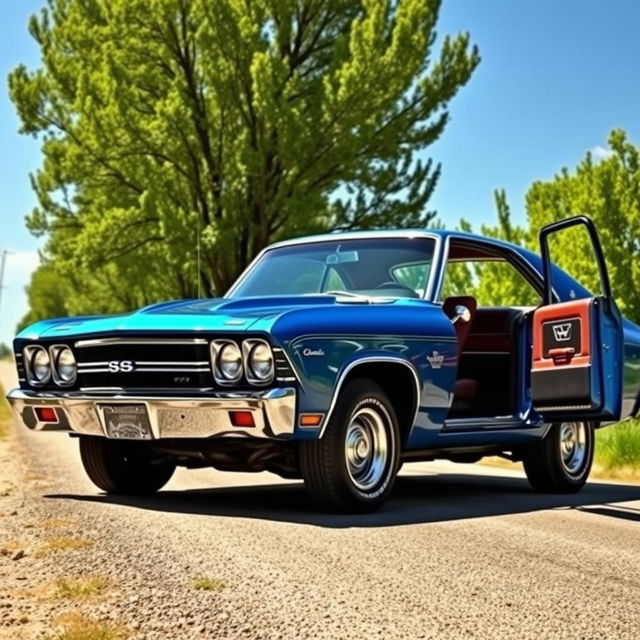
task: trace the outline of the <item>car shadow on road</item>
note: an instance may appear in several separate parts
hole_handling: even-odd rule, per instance
[[[218,517],[252,518],[333,528],[394,526],[422,523],[434,523],[492,516],[526,513],[550,509],[577,509],[598,517],[612,517],[640,521],[640,509],[612,504],[640,500],[640,486],[618,484],[590,483],[578,494],[564,495],[534,494],[525,479],[488,475],[431,474],[427,475],[402,475],[398,479],[392,496],[379,512],[371,514],[353,515],[321,513],[313,509],[301,483],[241,486],[208,489],[166,490],[150,496],[124,496],[100,494],[48,494],[47,499],[85,501],[156,511]]]

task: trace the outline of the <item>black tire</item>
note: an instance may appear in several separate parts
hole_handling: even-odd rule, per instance
[[[341,392],[323,436],[320,440],[300,442],[300,461],[302,474],[308,494],[319,507],[332,511],[343,512],[369,512],[377,510],[389,495],[394,485],[399,465],[400,449],[400,439],[397,419],[393,406],[380,386],[369,380],[357,379],[348,383]],[[371,446],[375,440],[379,445],[373,450]]]
[[[574,423],[556,423],[552,424],[546,436],[541,442],[529,447],[523,454],[523,465],[530,484],[535,491],[549,493],[574,493],[580,490],[586,482],[590,472],[593,460],[595,440],[594,435],[594,427],[592,423],[572,422]],[[573,431],[575,440],[583,442],[583,446],[572,446],[567,443],[567,435],[568,431]]]
[[[79,438],[81,460],[87,475],[97,487],[108,493],[121,494],[149,494],[157,491],[167,483],[175,471],[176,466],[173,462],[155,455],[146,443],[131,441],[114,441],[103,437],[83,436]]]

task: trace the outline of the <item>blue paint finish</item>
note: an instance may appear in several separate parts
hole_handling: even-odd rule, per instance
[[[134,313],[115,316],[65,318],[39,322],[22,331],[13,344],[18,353],[26,343],[38,340],[52,341],[114,336],[194,335],[209,338],[219,335],[268,337],[274,345],[283,348],[297,373],[298,412],[328,412],[342,373],[361,358],[390,357],[402,359],[416,371],[420,388],[420,406],[407,443],[408,448],[416,449],[438,446],[465,446],[479,444],[514,444],[528,442],[544,435],[544,427],[534,426],[497,430],[490,426],[472,433],[442,433],[456,376],[457,360],[454,330],[437,301],[444,271],[448,244],[451,240],[471,242],[506,253],[528,273],[532,282],[541,287],[542,262],[540,256],[520,247],[501,241],[465,233],[434,230],[345,234],[340,237],[429,237],[437,240],[431,276],[425,294],[430,300],[400,299],[378,304],[362,304],[340,301],[328,295],[276,296],[241,298],[228,297],[215,299],[170,301],[149,306]],[[638,391],[640,387],[640,327],[624,319],[622,336],[616,336],[614,326],[604,323],[599,328],[603,342],[624,341],[624,369],[623,416],[638,409]],[[531,330],[525,325],[520,333],[518,346],[521,356],[517,397],[517,415],[537,423],[530,396]],[[589,293],[561,269],[553,267],[554,290],[559,301],[587,297]],[[608,372],[602,382],[607,398],[614,398],[623,384]],[[318,438],[319,429],[297,429],[296,438]],[[436,352],[443,356],[441,368],[433,368],[426,358]],[[335,234],[301,241],[307,243],[337,240]],[[616,363],[605,354],[605,369]]]

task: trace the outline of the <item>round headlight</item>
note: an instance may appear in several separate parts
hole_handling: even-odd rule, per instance
[[[56,359],[55,366],[58,379],[58,382],[67,385],[71,385],[75,382],[77,375],[77,365],[73,353],[69,347],[63,347],[58,353]]]
[[[45,384],[51,378],[51,363],[48,351],[41,347],[37,347],[33,349],[30,362],[30,368],[33,379],[36,383]]]
[[[260,343],[253,347],[250,353],[249,364],[251,370],[251,374],[258,380],[262,382],[270,381],[274,374],[274,361],[272,352],[269,346],[263,343]]]
[[[239,347],[234,343],[226,343],[220,350],[218,356],[218,367],[219,371],[224,378],[229,381],[238,381],[242,375],[242,354]]]

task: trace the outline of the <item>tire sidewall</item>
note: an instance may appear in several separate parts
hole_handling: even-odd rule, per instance
[[[351,383],[338,404],[332,420],[332,447],[336,460],[340,483],[348,501],[364,505],[374,505],[383,502],[392,490],[399,466],[400,450],[400,440],[397,419],[391,402],[377,384],[362,379]],[[369,490],[363,490],[355,485],[349,473],[345,446],[347,429],[355,413],[366,407],[370,407],[382,414],[390,450],[390,454],[387,459],[383,476],[377,484]]]
[[[584,485],[589,475],[592,465],[595,447],[595,431],[592,423],[585,422],[587,450],[584,461],[579,472],[575,474],[570,473],[566,468],[562,458],[560,443],[560,438],[562,422],[552,424],[552,437],[553,455],[556,468],[561,477],[563,482],[573,486],[580,486]]]

